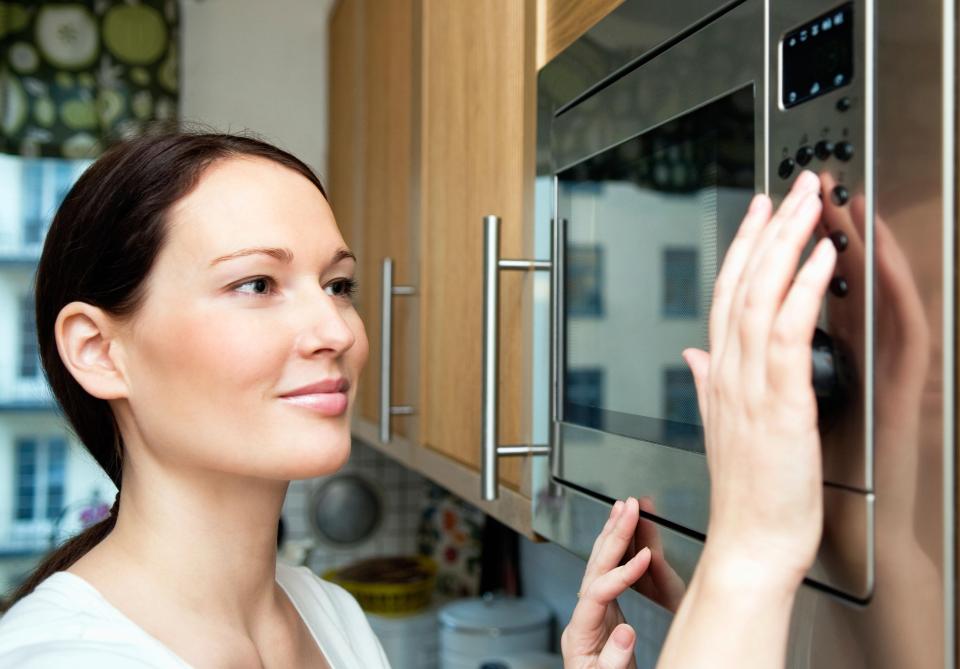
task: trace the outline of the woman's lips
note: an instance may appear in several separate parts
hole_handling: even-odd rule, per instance
[[[327,393],[300,394],[281,397],[281,400],[290,404],[305,408],[325,416],[339,416],[345,413],[348,405],[348,397],[346,392],[331,392]]]

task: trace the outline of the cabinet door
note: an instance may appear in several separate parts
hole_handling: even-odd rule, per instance
[[[474,469],[479,469],[481,424],[482,302],[483,215],[494,214],[502,217],[502,258],[523,256],[524,226],[532,223],[532,183],[535,170],[535,0],[451,2],[447,0],[421,0],[420,124],[421,270],[421,444]],[[530,276],[507,271],[501,278],[500,385],[500,443],[518,443],[528,440],[527,403],[523,398],[522,327]],[[501,481],[514,489],[520,486],[523,460],[511,458],[500,461]]]
[[[412,148],[413,0],[341,0],[331,18],[330,189],[334,210],[347,242],[359,259],[357,307],[366,327],[371,355],[360,379],[354,418],[375,427],[380,419],[382,260],[390,256],[394,262],[394,285],[417,285],[417,268],[414,263],[411,208]],[[393,404],[414,404],[416,388],[415,358],[410,349],[415,341],[415,297],[393,297],[393,354],[391,394]],[[407,435],[414,419],[400,416],[392,418],[393,433]]]

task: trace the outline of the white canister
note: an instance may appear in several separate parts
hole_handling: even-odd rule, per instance
[[[443,607],[439,612],[440,628],[440,669],[479,669],[484,663],[493,662],[505,656],[528,651],[546,651],[549,647],[551,611],[543,604],[534,600],[518,598],[487,598],[456,601]]]
[[[393,669],[438,669],[438,641],[437,612],[435,606],[424,611],[404,616],[385,616],[365,613],[372,629],[378,638]]]

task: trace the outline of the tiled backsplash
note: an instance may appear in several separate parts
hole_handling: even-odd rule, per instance
[[[306,541],[312,538],[317,540],[316,546],[309,554],[306,564],[316,573],[321,574],[326,571],[366,557],[417,553],[417,531],[429,484],[425,478],[409,470],[361,442],[354,440],[351,455],[346,465],[334,475],[356,474],[374,486],[380,494],[383,506],[382,521],[369,538],[361,543],[345,547],[323,543],[310,526],[308,506],[314,491],[330,477],[325,477],[291,482],[282,512],[286,533],[285,539],[293,542]]]

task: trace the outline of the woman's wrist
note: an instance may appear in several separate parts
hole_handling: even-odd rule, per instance
[[[697,568],[698,589],[705,595],[726,597],[749,593],[751,598],[761,603],[792,603],[806,571],[791,564],[780,563],[769,558],[728,549],[724,550],[712,547],[708,541]]]

